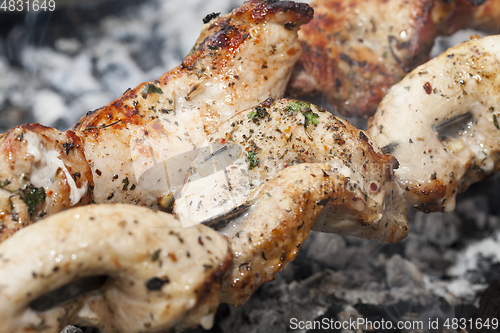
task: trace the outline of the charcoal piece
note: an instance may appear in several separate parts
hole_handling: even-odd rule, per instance
[[[395,255],[387,262],[386,271],[387,278],[386,279],[387,285],[391,288],[406,287],[415,288],[419,289],[424,287],[424,282],[422,274],[414,264],[398,255]]]
[[[334,268],[338,269],[344,267],[348,256],[340,255],[338,254],[346,252],[346,243],[341,235],[315,232],[311,232],[307,241],[307,248],[303,250],[307,259],[318,262],[322,267]]]
[[[462,222],[459,216],[455,212],[447,213],[428,213],[416,212],[413,224],[414,231],[431,244],[439,249],[447,248],[455,243],[461,236],[461,229]]]
[[[457,205],[456,210],[458,214],[462,216],[465,221],[466,225],[470,231],[480,231],[485,229],[487,225],[487,219],[489,208],[488,197],[484,194],[478,194],[472,198],[468,198],[460,201]]]

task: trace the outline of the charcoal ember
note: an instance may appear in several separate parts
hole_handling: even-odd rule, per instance
[[[410,233],[408,237],[405,241],[405,247],[404,256],[410,259],[420,270],[437,275],[442,275],[445,270],[453,264],[455,257],[452,247],[459,242],[462,232],[463,220],[455,213],[427,213],[417,212],[413,215]]]
[[[462,203],[462,202],[468,199],[474,198],[478,196],[482,196],[483,205],[486,203],[488,207],[488,213],[498,215],[500,214],[500,205],[498,204],[500,201],[500,173],[498,173],[484,181],[479,182],[471,185],[466,191],[458,194],[457,199],[457,209]]]
[[[372,323],[371,326],[365,325],[364,329],[367,331],[373,331],[373,322],[391,322],[392,327],[396,327],[397,322],[402,321],[415,321],[420,319],[419,314],[429,308],[429,302],[422,304],[417,303],[412,300],[407,301],[397,301],[397,302],[384,305],[378,304],[373,304],[359,303],[354,305],[354,307],[359,313],[361,317]],[[376,330],[376,332],[389,332],[394,330]],[[420,332],[416,329],[415,333]],[[388,328],[389,324],[384,327]]]
[[[492,233],[499,232],[500,232],[500,215],[490,215],[488,218],[488,225],[489,227],[492,231]],[[499,187],[500,189],[500,186]]]
[[[143,41],[140,49],[136,50],[132,53],[133,58],[139,67],[145,72],[147,72],[155,68],[162,67],[163,63],[160,55],[162,43],[161,38],[157,37],[155,38],[150,38],[149,40]]]
[[[500,174],[496,174],[495,176],[491,178],[488,182],[490,185],[488,193],[487,192],[490,204],[490,209],[491,209],[490,213],[498,215],[500,215],[500,205],[498,204],[500,201]]]
[[[363,269],[351,268],[340,271],[336,273],[343,282],[340,287],[335,293],[335,297],[343,301],[348,304],[353,305],[361,302],[361,303],[382,305],[391,303],[397,301],[400,295],[396,294],[391,294],[391,291],[386,282],[385,263],[388,260],[382,255],[375,256],[373,261],[381,260],[385,258],[383,266],[375,265],[368,265],[372,258],[366,254],[367,267]]]
[[[458,317],[458,315],[464,315],[464,312],[460,309],[463,309],[463,306],[455,306],[449,302],[443,297],[436,297],[432,302],[425,307],[418,309],[418,319],[424,323],[424,328],[429,328],[431,322],[435,322],[437,320],[439,324],[437,329],[428,330],[430,332],[435,333],[446,332],[450,332],[444,329],[443,325],[447,319],[451,319],[456,317],[459,318],[465,318],[463,317]],[[468,317],[472,316],[472,314]]]
[[[23,95],[28,95],[33,93],[32,86],[36,86],[38,82],[37,78],[30,79],[29,75],[20,70],[9,65],[7,58],[0,53],[0,120],[0,134],[19,124],[25,122],[33,122],[36,118],[33,117],[29,104],[32,100],[27,96],[23,97]]]
[[[479,309],[474,305],[472,304],[459,304],[455,306],[454,311],[455,318],[463,318],[466,320],[473,319],[477,317]]]
[[[448,275],[455,277],[465,277],[472,272],[479,272],[489,270],[492,265],[500,262],[500,233],[497,232],[490,237],[482,240],[470,243],[469,246],[458,254],[456,262],[453,266],[448,269]]]
[[[496,262],[491,264],[488,270],[484,272],[484,278],[489,284],[489,282],[499,280],[500,282],[500,262]]]
[[[125,90],[131,87],[135,87],[137,83],[143,81],[144,77],[144,73],[129,53],[127,46],[112,39],[105,39],[99,49],[95,51],[95,60],[94,73],[104,85],[105,89],[110,91],[111,95],[115,98],[120,96]]]
[[[347,306],[338,313],[338,320],[342,322],[344,322],[357,321],[358,318],[362,318],[362,316],[354,307],[350,306]],[[346,333],[357,333],[362,331],[360,329],[356,330],[353,330],[349,328],[350,329],[343,329],[342,331]]]
[[[396,254],[388,260],[385,271],[386,273],[386,283],[388,288],[387,295],[387,301],[379,304],[385,305],[392,304],[396,302],[401,301],[419,305],[428,304],[432,297],[432,292],[427,289],[423,274],[414,263]]]
[[[33,122],[34,120],[32,113],[28,110],[18,107],[9,104],[3,108],[0,108],[0,119],[3,121],[0,121],[0,133],[6,132],[18,124],[23,121],[29,122]]]
[[[5,57],[0,56],[0,110],[4,106],[7,100],[8,96],[8,89],[11,89],[13,83],[18,83],[20,80],[19,74],[18,76],[13,69],[11,69]]]
[[[59,94],[49,89],[42,89],[37,91],[35,97],[35,102],[33,106],[33,113],[36,118],[40,118],[44,117],[46,124],[54,125],[59,119],[64,119],[69,112],[63,97]]]
[[[330,323],[331,328],[323,327],[319,328],[307,329],[306,333],[312,333],[337,332],[340,330],[336,330],[333,322],[332,326],[331,322],[339,321],[345,318],[356,318],[360,316],[356,309],[349,305],[345,305],[338,303],[333,303],[327,310],[324,314],[314,320],[323,323],[325,322]]]
[[[70,56],[73,56],[77,54],[82,51],[82,44],[78,39],[74,38],[60,38],[55,41],[54,46],[56,50],[62,53],[66,54]]]

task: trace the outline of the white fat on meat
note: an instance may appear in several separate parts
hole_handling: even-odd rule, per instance
[[[31,132],[28,131],[24,133],[24,138],[27,142],[27,153],[35,158],[31,169],[30,176],[30,181],[33,186],[48,189],[53,182],[59,169],[63,171],[66,177],[66,180],[70,188],[70,201],[72,205],[74,205],[79,202],[82,197],[87,193],[87,181],[83,187],[77,187],[76,183],[63,162],[60,157],[60,153],[55,150],[47,150],[42,144],[38,136]]]

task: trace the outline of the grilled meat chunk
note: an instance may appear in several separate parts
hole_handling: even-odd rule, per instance
[[[452,34],[461,29],[469,28],[492,34],[496,34],[500,33],[500,0],[488,0],[479,6],[465,5],[457,6],[450,17],[441,29],[440,33],[446,35]]]
[[[31,331],[51,333],[59,332],[67,323],[96,327],[105,332],[156,332],[171,329],[181,330],[201,324],[210,328],[220,297],[221,277],[228,268],[232,257],[226,238],[202,224],[185,229],[173,215],[131,205],[109,204],[105,205],[91,205],[67,210],[46,218],[18,232],[0,245],[0,333],[14,333]],[[41,298],[70,283],[91,276],[108,276],[107,280],[97,292],[83,294],[59,304],[46,304]]]
[[[200,151],[194,160],[185,183],[175,202],[174,210],[185,224],[207,223],[228,237],[235,255],[230,276],[224,279],[223,300],[235,305],[243,304],[259,285],[274,278],[274,274],[282,270],[287,262],[294,259],[300,246],[312,228],[320,231],[333,232],[392,242],[400,241],[408,232],[405,203],[392,191],[399,189],[393,180],[393,170],[398,165],[392,156],[382,154],[377,146],[371,142],[365,134],[348,123],[311,104],[288,99],[269,100],[257,106],[241,112],[222,125],[209,137],[208,148]]]
[[[368,131],[373,139],[379,146],[384,147],[396,157],[400,164],[395,173],[396,179],[403,192],[406,199],[412,206],[424,211],[452,211],[455,207],[455,199],[458,192],[464,190],[471,184],[499,171],[500,167],[500,97],[497,91],[500,81],[499,71],[500,65],[500,36],[491,36],[466,42],[449,49],[441,55],[418,67],[399,83],[393,86],[388,94],[381,103],[374,117],[370,120]]]
[[[0,136],[0,201],[0,242],[8,237],[18,230],[47,215],[72,207],[90,203],[92,199],[93,179],[91,170],[86,160],[82,147],[82,140],[71,131],[62,133],[54,129],[37,124],[19,126]]]
[[[343,115],[360,116],[368,117],[374,113],[379,103],[392,85],[402,79],[406,73],[427,60],[439,30],[457,5],[455,1],[427,0],[393,0],[376,2],[369,0],[354,1],[332,0],[317,0],[311,3],[315,11],[315,18],[299,31],[299,38],[304,50],[299,63],[289,83],[288,91],[293,96],[320,92],[326,96],[331,105]]]

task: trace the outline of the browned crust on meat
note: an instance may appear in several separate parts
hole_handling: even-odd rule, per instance
[[[298,29],[298,26],[308,23],[313,17],[314,10],[308,4],[289,1],[275,1],[249,1],[237,10],[237,15],[241,14],[249,16],[254,20],[259,21],[263,21],[268,19],[268,15],[275,15],[279,14],[279,18],[276,22],[287,25],[290,29]],[[247,10],[245,6],[252,7],[252,10]]]
[[[338,204],[348,206],[356,200],[353,193],[345,190],[349,180],[339,175],[332,174],[328,169],[324,170],[316,168],[309,173],[299,182],[294,180],[288,173],[293,173],[293,168],[307,168],[307,164],[301,164],[283,170],[265,185],[258,198],[259,203],[255,209],[256,214],[252,214],[248,219],[258,218],[264,224],[263,217],[259,209],[259,205],[266,201],[278,200],[275,206],[279,207],[277,192],[285,192],[284,196],[294,197],[292,209],[284,211],[283,216],[278,225],[270,234],[246,236],[244,232],[240,237],[251,237],[247,241],[257,244],[266,244],[262,246],[257,246],[253,253],[245,253],[245,257],[253,257],[254,259],[248,262],[243,262],[240,258],[235,257],[233,266],[224,280],[222,292],[222,301],[227,302],[236,306],[244,304],[262,283],[273,280],[275,274],[283,270],[287,262],[293,261],[297,255],[300,247],[308,236],[313,223],[323,208],[318,202],[326,199],[330,200],[330,204]],[[313,186],[309,187],[305,184],[317,181],[316,177],[320,177],[324,180],[322,188]],[[310,189],[304,192],[304,188]],[[299,197],[295,193],[300,193]]]
[[[349,1],[335,0],[318,0],[310,4],[315,8],[316,15],[313,20],[301,28],[299,36],[304,51],[298,69],[289,84],[289,93],[293,96],[317,92],[323,93],[334,108],[344,115],[362,116],[366,117],[374,113],[379,103],[393,84],[397,82],[410,70],[427,60],[439,28],[454,7],[454,3],[449,4],[436,0],[390,1],[353,0]],[[390,11],[396,7],[407,16],[405,23],[398,21],[396,13],[394,22],[389,21]],[[362,27],[358,28],[359,17],[368,17],[372,21],[363,23]],[[404,40],[399,36],[404,30],[410,35]]]
[[[468,28],[474,29],[491,34],[498,34],[500,31],[500,0],[474,1],[463,0],[455,10],[450,18],[442,28],[440,33],[446,35],[450,35],[461,29]]]
[[[188,74],[196,74],[196,63],[202,58],[206,58],[208,53],[212,58],[211,67],[216,73],[221,71],[226,65],[229,59],[236,55],[241,44],[246,41],[249,36],[247,29],[249,25],[247,21],[256,22],[270,21],[285,25],[287,29],[297,31],[301,25],[310,21],[313,16],[313,9],[306,4],[287,1],[280,2],[255,0],[246,2],[231,14],[209,22],[210,26],[199,38],[192,53],[184,59],[180,65],[165,74],[157,80],[141,84],[134,89],[126,92],[119,98],[108,105],[88,113],[74,126],[73,131],[85,132],[85,135],[92,135],[96,140],[102,127],[120,131],[130,125],[140,125],[150,121],[151,112],[146,111],[141,109],[139,103],[132,107],[130,101],[136,99],[147,84],[154,84],[160,86],[165,86],[178,77]]]
[[[92,171],[88,163],[80,163],[76,164],[70,164],[66,166],[71,175],[74,175],[73,179],[74,179],[77,187],[80,188],[84,186],[84,182],[87,182],[87,193],[79,202],[76,206],[86,205],[92,203],[94,184]],[[64,133],[68,139],[67,143],[62,143],[64,151],[63,151],[67,156],[71,154],[79,161],[83,161],[87,162],[83,148],[83,143],[80,137],[78,137],[73,131],[69,130]]]
[[[304,163],[284,169],[275,177],[265,184],[260,194],[253,214],[248,215],[248,220],[256,220],[260,223],[266,223],[269,214],[259,209],[259,205],[267,205],[272,202],[281,215],[278,225],[272,232],[260,235],[244,231],[239,237],[243,238],[248,237],[248,242],[256,245],[253,247],[249,246],[248,251],[244,253],[244,258],[235,256],[233,265],[223,283],[222,292],[222,301],[236,306],[244,304],[253,293],[262,283],[273,280],[275,274],[283,270],[287,262],[293,261],[296,257],[299,249],[307,237],[315,220],[324,209],[329,206],[335,206],[358,212],[359,220],[359,228],[364,228],[367,233],[373,232],[374,226],[366,221],[373,221],[373,212],[368,208],[367,199],[351,188],[350,180],[342,175],[333,171],[329,165],[317,163],[312,164]],[[400,236],[401,232],[395,225],[386,231],[383,239],[390,240]],[[294,202],[289,209],[282,209],[281,203],[288,201]],[[234,251],[239,251],[239,247],[234,245],[236,239],[230,239]],[[359,210],[359,201],[364,201],[363,210]],[[296,174],[301,174],[301,180],[297,179]],[[409,227],[404,226],[407,232]],[[322,186],[317,186],[319,181]]]
[[[447,191],[450,185],[451,184],[442,184],[442,182],[436,179],[432,183],[423,185],[424,184],[418,184],[415,186],[408,186],[404,189],[405,191],[405,198],[410,202],[414,203],[418,202],[418,204],[413,207],[427,213],[431,212],[444,211],[443,200],[446,196]]]
[[[230,248],[228,243],[228,253],[225,258],[221,259],[219,266],[214,270],[212,274],[205,279],[203,286],[195,291],[198,297],[197,302],[201,303],[207,296],[211,291],[212,287],[213,288],[219,289],[222,282],[222,278],[231,265],[233,259],[233,255]]]

